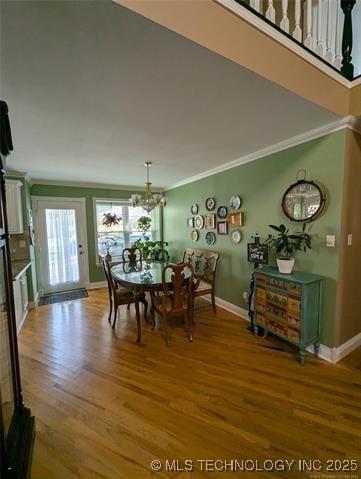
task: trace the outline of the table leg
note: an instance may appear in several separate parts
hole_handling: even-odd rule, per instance
[[[140,315],[139,302],[139,298],[135,297],[135,306],[137,325],[137,343],[140,343],[141,339],[141,326]]]

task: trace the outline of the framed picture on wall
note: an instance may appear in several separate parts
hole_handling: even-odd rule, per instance
[[[227,235],[228,233],[228,222],[226,221],[221,221],[217,222],[217,233],[220,235]]]
[[[243,213],[241,212],[233,212],[228,215],[229,226],[232,228],[237,227],[244,225],[243,224]]]
[[[205,228],[208,229],[215,229],[215,214],[209,213],[207,215],[206,213],[204,217],[205,223]]]

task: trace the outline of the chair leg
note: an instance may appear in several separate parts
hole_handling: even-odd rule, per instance
[[[110,299],[110,305],[108,319],[108,323],[112,322],[111,321],[111,318],[113,306],[113,302],[111,298]]]
[[[214,313],[216,313],[216,309],[215,296],[214,291],[212,291],[211,296],[212,304]]]
[[[141,329],[140,316],[139,307],[139,303],[136,299],[135,304],[136,315],[137,327],[137,337],[136,342],[139,343],[140,343],[141,339]]]
[[[141,301],[144,307],[144,318],[148,323],[149,321],[147,317],[148,303],[146,299],[145,300],[145,296]]]
[[[168,319],[166,314],[163,314],[164,329],[165,333],[166,341],[167,346],[170,347],[170,338],[168,330]]]
[[[152,325],[151,329],[154,330],[155,328],[155,317],[154,300],[154,294],[152,291],[150,294],[151,301],[150,312],[152,323]]]
[[[187,322],[188,332],[188,338],[191,343],[192,341],[192,327],[191,329],[192,321],[192,316],[191,311],[189,308],[188,310],[185,314]]]
[[[116,321],[117,319],[118,305],[115,301],[114,306],[114,316],[112,328],[114,329],[115,327]]]

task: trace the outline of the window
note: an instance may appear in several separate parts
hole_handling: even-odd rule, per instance
[[[137,240],[142,238],[142,234],[138,229],[138,219],[142,216],[148,216],[152,218],[151,229],[147,234],[151,239],[155,239],[156,233],[156,216],[152,211],[150,215],[140,207],[132,207],[127,200],[118,200],[94,199],[95,218],[96,240],[97,255],[106,255],[109,248],[109,254],[113,256],[120,256],[123,249],[129,247]],[[104,214],[108,213],[114,214],[120,219],[118,224],[110,226],[110,227],[103,225]]]

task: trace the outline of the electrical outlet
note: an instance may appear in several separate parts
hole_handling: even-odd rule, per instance
[[[335,235],[326,235],[326,247],[335,247]]]

